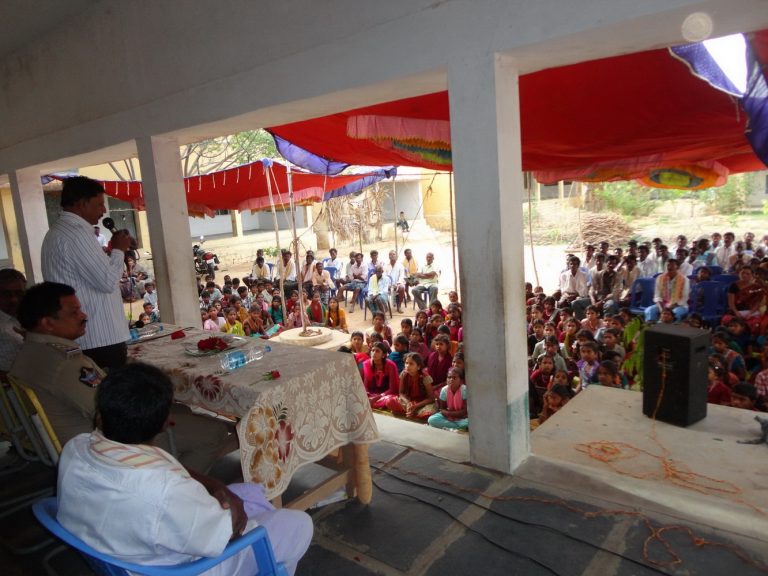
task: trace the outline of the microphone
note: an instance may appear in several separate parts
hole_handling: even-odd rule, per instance
[[[102,225],[114,235],[117,231],[114,220],[113,219],[109,217],[105,217],[102,221]]]
[[[116,228],[114,220],[110,217],[106,217],[102,219],[102,225],[113,234],[115,234],[119,231]],[[138,244],[136,240],[132,236],[131,239],[130,249],[135,250],[138,248]]]

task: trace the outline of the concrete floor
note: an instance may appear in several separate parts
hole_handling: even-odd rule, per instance
[[[369,447],[375,494],[369,507],[347,499],[311,511],[316,526],[313,544],[299,566],[298,575],[372,575],[554,574],[565,575],[736,574],[747,576],[766,573],[768,568],[756,564],[758,558],[768,562],[765,538],[748,534],[746,530],[719,526],[715,515],[695,521],[688,518],[690,509],[702,508],[695,500],[676,499],[677,506],[654,504],[650,495],[590,472],[591,463],[566,462],[561,466],[545,453],[549,442],[561,449],[582,440],[578,437],[559,438],[570,418],[580,417],[585,436],[596,439],[590,417],[586,412],[602,402],[585,394],[582,401],[569,404],[571,412],[557,415],[533,434],[534,454],[513,477],[468,465],[468,436],[429,429],[421,425],[376,415],[383,440]],[[54,544],[36,553],[21,557],[0,550],[0,563],[6,576],[43,574],[41,560]],[[4,541],[45,537],[25,511],[0,521],[0,538]],[[76,554],[66,551],[55,556],[52,563],[61,576],[91,574]],[[659,541],[653,541],[644,555],[644,543],[653,530],[666,526],[683,526],[712,545],[695,545],[685,531],[668,529],[660,535],[679,559],[677,565]],[[300,470],[285,497],[298,493],[327,473],[318,466],[310,465]],[[220,461],[213,473],[232,482],[239,477],[239,463],[235,452]],[[34,467],[24,472],[27,488],[31,478],[50,478],[50,471]],[[19,476],[4,477],[3,492],[19,485]],[[656,481],[656,491],[663,495],[670,489]],[[617,508],[634,514],[606,513]],[[686,463],[697,470],[699,461]],[[634,413],[621,416],[635,421]],[[743,557],[736,556],[735,544]]]

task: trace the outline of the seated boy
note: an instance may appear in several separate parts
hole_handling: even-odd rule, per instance
[[[580,344],[580,355],[581,359],[576,363],[579,371],[580,384],[582,389],[592,384],[598,384],[598,369],[600,365],[598,354],[598,346],[596,342],[592,341],[587,341]]]
[[[292,574],[311,542],[313,522],[305,513],[286,509],[276,510],[264,496],[259,485],[243,484],[229,488],[217,480],[188,471],[168,453],[152,445],[153,439],[168,426],[174,390],[170,381],[159,369],[145,364],[135,363],[111,371],[98,388],[96,396],[96,430],[76,436],[65,445],[59,464],[58,479],[58,520],[64,527],[98,551],[127,562],[151,565],[172,565],[221,554],[230,540],[259,524],[266,528],[277,560]],[[257,570],[253,550],[249,547],[208,571],[207,575],[253,575]]]

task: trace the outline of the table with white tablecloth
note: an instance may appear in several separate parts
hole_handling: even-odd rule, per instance
[[[174,339],[166,336],[129,345],[129,360],[149,363],[162,369],[172,379],[176,400],[192,407],[199,407],[217,414],[237,418],[243,479],[262,483],[269,498],[277,498],[285,491],[294,472],[303,465],[323,460],[328,454],[337,453],[336,466],[344,475],[325,485],[323,495],[343,484],[365,504],[371,499],[371,480],[368,465],[367,444],[378,440],[378,432],[359,373],[352,355],[289,345],[260,339],[248,339],[239,349],[243,351],[271,348],[261,359],[229,372],[221,371],[220,354],[203,357],[193,356],[190,351],[198,340],[215,335],[195,329],[186,329],[184,338]],[[164,333],[168,334],[176,328],[165,325]],[[305,499],[300,506],[305,507],[309,501]]]

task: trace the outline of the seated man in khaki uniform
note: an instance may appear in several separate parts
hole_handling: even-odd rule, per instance
[[[25,340],[14,362],[9,374],[35,391],[62,445],[78,434],[94,430],[95,396],[96,389],[105,375],[104,371],[82,352],[75,341],[86,332],[87,319],[73,288],[63,284],[44,282],[30,288],[25,294],[19,306],[18,319],[26,333]],[[188,468],[205,473],[224,451],[236,449],[236,438],[228,426],[221,422],[194,414],[186,407],[175,404],[170,415],[175,424],[174,435],[178,460]],[[158,445],[170,452],[167,433],[158,436]]]

